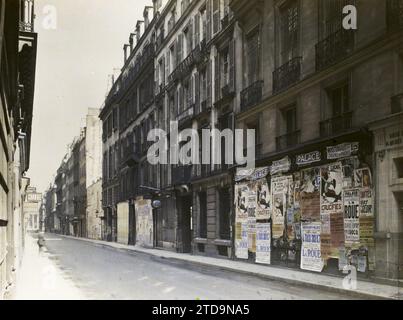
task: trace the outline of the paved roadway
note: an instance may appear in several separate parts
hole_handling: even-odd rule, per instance
[[[157,299],[168,300],[181,299],[200,300],[225,299],[232,300],[247,299],[352,299],[340,294],[308,288],[304,288],[275,281],[269,281],[247,276],[214,269],[198,268],[187,266],[179,262],[168,261],[141,253],[129,252],[112,248],[107,248],[94,243],[46,234],[46,256],[53,262],[66,280],[74,284],[85,298],[90,299]]]

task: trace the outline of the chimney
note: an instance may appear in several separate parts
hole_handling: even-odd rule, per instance
[[[152,21],[153,15],[153,7],[151,6],[146,6],[144,9],[143,16],[144,18],[145,28],[146,30],[149,25],[150,21]]]
[[[135,33],[131,33],[130,36],[129,40],[130,48],[130,53],[133,51],[134,47],[134,36],[136,35]]]
[[[127,52],[128,54],[127,50],[129,46],[128,44],[124,44],[123,51],[124,49],[124,63],[126,63],[128,57]]]
[[[138,20],[136,25],[136,29],[137,41],[139,41],[141,36],[143,32],[142,27],[144,25],[144,21],[142,21]]]

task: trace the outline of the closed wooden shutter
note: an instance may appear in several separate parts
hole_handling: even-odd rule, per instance
[[[212,104],[212,65],[211,60],[208,61],[207,72],[207,84],[206,89],[207,107],[209,107],[210,108]]]
[[[196,47],[200,42],[200,13],[197,13],[194,19],[194,47]]]
[[[211,4],[211,0],[206,0],[206,40],[208,43],[211,39]]]
[[[194,79],[195,95],[195,104],[196,110],[199,110],[200,104],[200,87],[199,74],[197,71],[194,75]]]
[[[233,38],[230,42],[229,47],[229,86],[230,92],[235,92],[235,68],[235,59],[236,55],[235,50],[235,41]]]
[[[219,59],[219,55],[218,53],[215,57],[214,62],[215,67],[214,76],[214,80],[215,94],[214,101],[217,102],[220,98],[220,66]]]

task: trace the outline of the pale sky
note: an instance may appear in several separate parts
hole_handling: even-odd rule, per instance
[[[38,45],[35,94],[33,121],[30,169],[26,175],[31,178],[31,185],[37,187],[42,192],[46,190],[52,181],[70,142],[78,136],[88,108],[100,108],[104,100],[108,82],[108,75],[112,73],[114,68],[121,68],[123,63],[123,44],[128,42],[130,32],[134,32],[136,20],[142,20],[142,14],[145,5],[152,5],[152,0],[35,0],[35,7],[36,18],[35,23],[35,30],[38,34]],[[46,15],[44,11],[48,5],[55,7],[57,15],[57,26],[55,30],[44,28]]]

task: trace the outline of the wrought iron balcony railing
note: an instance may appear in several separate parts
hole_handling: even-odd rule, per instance
[[[403,112],[403,93],[392,97],[391,100],[391,113],[394,114],[398,113]]]
[[[287,149],[297,145],[300,143],[301,132],[300,130],[296,130],[296,131],[291,132],[276,138],[276,145],[277,151],[279,151]]]
[[[190,183],[192,174],[192,165],[187,165],[183,166],[180,166],[172,169],[172,183],[175,185],[183,184],[187,184]]]
[[[285,90],[300,80],[301,70],[301,65],[302,57],[297,57],[292,59],[278,68],[273,72],[273,93],[275,94]]]
[[[319,71],[324,69],[342,60],[352,53],[354,46],[354,32],[351,30],[340,29],[323,40],[316,45],[316,70]]]
[[[387,0],[387,22],[388,30],[391,31],[395,31],[403,28],[403,0]]]
[[[221,23],[222,29],[223,30],[228,26],[229,22],[229,14],[227,14],[221,19]]]
[[[256,105],[261,102],[262,98],[263,81],[259,80],[247,88],[242,91],[240,95],[241,99],[241,110],[242,112]]]
[[[184,124],[185,122],[189,120],[194,116],[195,112],[195,108],[193,104],[191,106],[177,116],[178,125],[180,126]]]
[[[337,134],[342,133],[350,129],[352,129],[352,122],[353,112],[348,112],[341,115],[336,116],[330,119],[320,122],[320,133],[321,137],[325,137],[332,136]]]
[[[170,83],[183,77],[189,73],[194,64],[198,63],[202,57],[203,52],[202,49],[202,44],[198,44],[189,54],[172,72],[168,77],[168,83]]]

